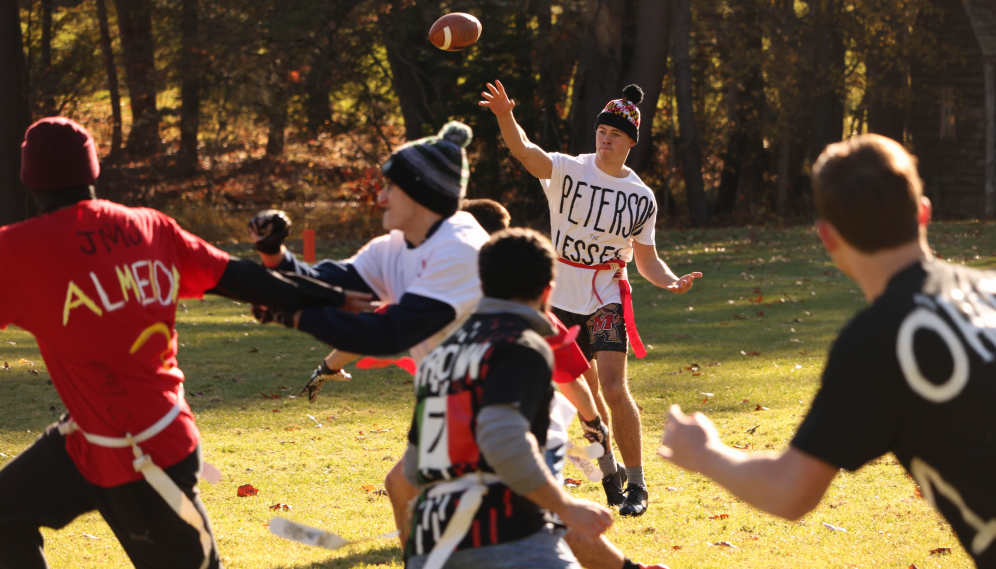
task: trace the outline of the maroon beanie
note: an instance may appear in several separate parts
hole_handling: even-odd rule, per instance
[[[21,180],[29,189],[43,190],[73,187],[90,184],[96,180],[100,173],[100,169],[93,138],[85,128],[70,119],[59,117],[49,117],[37,121],[28,128],[22,145]]]

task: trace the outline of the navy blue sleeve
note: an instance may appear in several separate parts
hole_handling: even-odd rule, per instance
[[[344,289],[369,293],[373,293],[372,289],[362,278],[352,264],[331,260],[324,260],[314,265],[310,265],[299,260],[288,250],[275,270],[295,273],[311,277],[321,281]]]
[[[264,305],[274,308],[289,310],[296,310],[303,307],[340,306],[345,302],[345,297],[340,287],[332,286],[307,276],[288,272],[284,274],[266,268],[248,259],[230,258],[220,279],[214,287],[206,292],[221,295],[238,301]]]
[[[354,314],[333,308],[309,308],[302,311],[298,325],[299,329],[338,349],[365,355],[389,355],[401,352],[428,338],[452,322],[457,317],[454,308],[445,302],[413,294],[404,294],[399,303],[390,305],[383,313],[368,313]]]

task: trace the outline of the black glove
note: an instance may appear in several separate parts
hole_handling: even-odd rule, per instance
[[[256,304],[252,304],[252,313],[255,319],[262,324],[274,322],[285,326],[289,328],[294,328],[294,311],[280,310]]]
[[[607,426],[602,423],[600,417],[596,416],[592,421],[587,421],[581,419],[582,428],[585,439],[592,443],[600,443],[607,451],[608,447],[609,431]]]
[[[258,212],[249,222],[250,236],[257,251],[268,254],[278,254],[284,241],[288,237],[291,221],[285,212],[279,210],[271,209]]]
[[[325,382],[330,380],[347,381],[351,379],[349,374],[340,369],[333,370],[326,365],[324,360],[321,364],[313,373],[309,381],[301,391],[300,395],[308,394],[309,403],[316,403],[318,393]]]

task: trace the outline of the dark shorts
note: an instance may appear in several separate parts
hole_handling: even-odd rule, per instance
[[[0,568],[39,569],[48,567],[43,555],[43,538],[39,527],[62,528],[84,513],[97,510],[108,524],[137,569],[199,569],[204,557],[198,531],[178,516],[159,494],[144,479],[109,488],[98,487],[84,479],[67,453],[65,437],[51,424],[42,436],[0,470]],[[210,534],[210,525],[196,486],[201,465],[200,446],[184,460],[163,470],[192,501]],[[208,569],[221,567],[216,544],[212,543]],[[79,567],[86,565],[78,558]]]
[[[628,353],[628,339],[622,304],[618,303],[612,303],[601,307],[592,314],[584,315],[570,312],[554,307],[550,308],[568,329],[574,325],[579,325],[580,332],[577,338],[577,343],[587,359],[592,360],[597,352],[606,351]]]

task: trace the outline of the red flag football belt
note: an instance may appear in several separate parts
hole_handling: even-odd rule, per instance
[[[592,292],[600,304],[604,304],[596,288],[596,280],[598,273],[604,270],[610,270],[615,271],[613,278],[618,281],[629,342],[632,346],[636,357],[642,358],[647,354],[637,330],[632,302],[632,289],[630,283],[622,277],[626,262],[619,260],[614,260],[603,264],[589,265],[573,262],[559,256],[558,261],[569,266],[595,271],[592,278]]]

